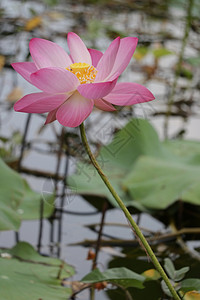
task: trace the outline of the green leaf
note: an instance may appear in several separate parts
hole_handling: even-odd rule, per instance
[[[196,290],[196,291],[200,292],[200,279],[194,278],[188,278],[190,279],[186,279],[181,282],[181,290],[185,292]]]
[[[50,6],[54,6],[58,4],[58,0],[45,0],[46,4]]]
[[[42,195],[31,190],[26,181],[24,182],[26,193],[26,197],[24,200],[19,206],[17,210],[18,214],[20,214],[21,218],[24,220],[30,220],[39,219],[40,217],[40,209],[41,201],[43,201],[43,207],[44,205],[43,212],[43,217],[46,218],[50,217],[52,215],[54,208],[55,195],[53,194],[45,195],[45,197]]]
[[[175,53],[171,51],[166,48],[162,47],[160,48],[155,49],[151,52],[153,52],[154,57],[159,58],[165,56],[174,54]]]
[[[21,221],[19,216],[15,211],[15,210],[9,207],[9,202],[8,205],[3,203],[4,202],[0,202],[0,230],[18,230],[18,229],[20,226]]]
[[[190,80],[192,79],[194,74],[193,75],[193,71],[188,68],[188,67],[183,65],[179,70],[177,67],[176,72],[176,74],[186,78]]]
[[[164,265],[165,269],[168,274],[170,278],[170,279],[174,280],[175,278],[175,270],[173,262],[168,258],[165,258],[164,262],[165,261]]]
[[[172,295],[169,289],[164,280],[161,281],[161,286],[164,293],[170,297],[172,297]],[[173,286],[173,282],[171,280],[171,282]]]
[[[170,141],[162,143],[160,141],[160,147],[163,148],[161,156],[158,152],[156,159],[150,153],[147,155],[141,155],[138,159],[134,166],[124,179],[123,183],[123,187],[128,190],[133,199],[147,209],[165,209],[176,201],[180,199],[183,201],[196,205],[200,205],[200,187],[197,179],[200,178],[200,142],[186,141],[176,140],[178,141]]]
[[[127,188],[122,188],[122,180],[130,171],[135,162],[140,155],[145,155],[149,154],[155,157],[164,155],[156,133],[146,120],[132,119],[126,126],[115,135],[112,142],[108,145],[102,147],[97,159],[103,170],[126,205],[130,206],[131,205],[145,211],[145,208],[141,207],[140,203],[132,200],[127,193]],[[92,197],[92,203],[95,203],[96,197],[99,205],[99,198],[103,199],[104,198],[108,199],[111,205],[115,207],[117,206],[116,201],[115,201],[100,177],[91,164],[81,163],[77,163],[77,172],[68,178],[68,183],[74,191],[75,190],[85,198],[87,199]]]
[[[185,276],[185,275],[189,270],[191,268],[187,267],[184,267],[179,270],[176,270],[175,272],[175,276],[174,280],[177,281],[178,281],[182,280]]]
[[[40,256],[28,243],[21,242],[12,249],[0,250],[0,268],[1,270],[0,281],[1,299],[30,300],[40,299],[45,300],[62,300],[67,299],[71,294],[71,289],[61,286],[63,278],[72,276],[74,272],[73,268],[62,261],[58,259]],[[60,278],[57,279],[61,264],[63,268],[60,274]],[[11,255],[9,259],[9,254]]]
[[[23,260],[29,260],[40,263],[53,264],[59,267],[61,263],[60,259],[48,257],[40,255],[29,243],[25,242],[19,242],[18,244],[8,251],[8,253],[9,253],[13,256]]]
[[[170,278],[171,279],[175,281],[179,281],[183,279],[186,273],[189,271],[189,267],[184,267],[178,270],[177,269],[176,271],[173,263],[169,258],[165,258],[165,262],[164,266]]]
[[[141,157],[130,174],[124,179],[124,186],[126,186],[130,192],[132,196],[144,206],[150,209],[165,209],[179,199],[193,204],[200,205],[200,188],[198,179],[200,176],[200,167],[180,162],[172,160],[165,160],[158,158],[146,157]]]
[[[179,140],[167,140],[162,143],[166,150],[170,152],[177,157],[182,160],[183,159],[187,162],[191,164],[198,164],[199,160],[200,147],[200,143],[196,141],[188,140],[181,140],[177,139]]]
[[[191,64],[192,66],[196,66],[196,67],[200,65],[200,56],[196,57],[192,57],[187,59],[187,62]]]
[[[11,169],[0,159],[0,230],[18,230],[23,219],[38,219],[39,217],[41,195],[31,190],[29,186],[25,180],[16,172]],[[53,204],[54,200],[54,196],[50,196],[45,199],[44,206],[44,217],[49,217],[52,213],[54,208]]]
[[[87,35],[90,39],[94,39],[98,37],[99,37],[101,29],[103,28],[102,22],[101,22],[96,19],[90,19],[89,21],[88,19],[87,30]]]
[[[160,142],[156,132],[147,120],[136,119],[132,119],[126,126],[115,135],[112,142],[108,145],[102,147],[97,159],[100,165],[126,206],[133,206],[142,211],[149,211],[159,209],[165,209],[181,198],[181,200],[195,205],[200,205],[200,187],[199,183],[200,173],[200,143],[193,141],[184,141],[180,140],[164,142]],[[78,163],[77,168],[77,172],[69,178],[69,183],[74,190],[95,205],[101,203],[100,199],[107,199],[113,207],[118,206],[112,196],[91,164]]]
[[[85,276],[81,281],[85,283],[95,283],[105,281],[115,284],[120,285],[126,288],[131,287],[135,287],[140,289],[144,288],[143,283],[145,279],[145,277],[138,274],[126,268],[120,267],[122,268],[117,268],[109,269],[104,272],[100,272],[99,269],[96,269]]]
[[[16,230],[19,228],[20,224],[20,218],[16,211],[20,204],[23,198],[24,183],[17,173],[8,168],[5,163],[1,160],[0,161],[0,230],[6,230],[10,229],[12,230]]]
[[[140,60],[142,59],[148,54],[149,48],[145,46],[137,46],[137,48],[133,56],[136,60]]]

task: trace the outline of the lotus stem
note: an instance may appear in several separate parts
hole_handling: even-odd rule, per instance
[[[84,124],[82,123],[80,126],[80,131],[83,144],[90,159],[94,167],[95,167],[101,178],[111,193],[121,209],[126,217],[130,226],[133,230],[143,246],[146,252],[151,259],[155,267],[165,282],[175,300],[181,300],[179,296],[172,285],[169,279],[154,253],[143,234],[138,226],[132,217],[130,213],[117,193],[114,189],[106,175],[104,173],[97,161],[91,150],[86,136]]]

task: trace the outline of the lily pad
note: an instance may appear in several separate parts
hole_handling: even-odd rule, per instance
[[[33,191],[29,186],[25,179],[22,178],[18,173],[11,169],[0,159],[0,230],[18,230],[22,221],[20,220],[38,219],[40,214],[40,201],[43,201],[40,194]],[[51,195],[49,197],[45,197],[44,208],[44,212],[43,216],[48,217],[53,213],[54,207],[53,203],[55,198]]]
[[[193,141],[184,141],[180,140],[164,142],[159,141],[157,133],[147,120],[137,119],[132,119],[126,126],[115,135],[112,142],[108,145],[102,147],[97,159],[103,170],[122,199],[126,206],[133,206],[142,211],[149,211],[159,209],[164,209],[168,207],[178,200],[181,200],[196,205],[200,205],[200,188],[199,184],[200,172],[200,143]],[[82,163],[78,163],[77,168],[77,172],[68,179],[68,183],[80,194],[91,202],[101,202],[100,199],[107,199],[113,207],[118,206],[100,177],[91,164]]]
[[[150,209],[165,209],[176,201],[181,200],[196,205],[200,205],[200,189],[199,185],[200,171],[200,156],[193,154],[194,155],[184,156],[177,156],[167,157],[164,159],[160,157],[155,158],[148,156],[142,156],[140,157],[132,170],[123,181],[123,185],[127,188],[131,195],[137,201],[144,206]]]
[[[30,300],[40,299],[45,300],[62,300],[67,299],[71,294],[71,289],[61,286],[63,278],[72,276],[74,273],[74,269],[61,260],[42,256],[37,253],[32,246],[25,242],[21,242],[12,249],[0,250],[0,268],[1,270],[0,281],[1,299]],[[59,279],[57,278],[59,273]]]
[[[139,156],[148,154],[154,157],[160,156],[164,156],[163,150],[156,133],[146,120],[133,119],[122,129],[115,135],[112,142],[108,145],[102,147],[97,159],[105,174],[107,175],[113,186],[127,206],[134,206],[140,209],[145,210],[140,204],[134,201],[127,193],[127,189],[122,188],[122,179],[129,173]],[[76,173],[68,178],[68,184],[86,199],[90,198],[94,204],[96,199],[98,203],[100,199],[107,199],[114,208],[118,206],[97,172],[91,164],[82,163],[78,163]]]

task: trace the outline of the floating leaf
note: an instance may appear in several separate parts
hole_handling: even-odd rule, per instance
[[[162,47],[159,48],[157,48],[152,51],[153,54],[155,58],[159,58],[165,56],[171,55],[175,53],[166,48]]]
[[[132,205],[141,208],[140,204],[132,200],[126,192],[128,188],[122,188],[122,180],[130,171],[135,162],[140,155],[145,155],[149,154],[156,157],[162,155],[163,150],[156,134],[152,127],[145,120],[133,119],[121,130],[115,135],[112,142],[108,145],[102,147],[97,159],[118,193],[121,197],[126,205]],[[76,191],[87,199],[90,198],[92,203],[98,207],[101,203],[98,198],[107,198],[113,207],[117,207],[116,201],[115,201],[100,177],[91,164],[81,163],[77,163],[77,172],[68,178],[68,184]]]
[[[198,179],[200,176],[200,168],[197,166],[191,165],[173,160],[165,160],[158,158],[157,159],[150,157],[141,157],[137,162],[132,172],[124,179],[124,184],[128,189],[132,196],[137,201],[144,206],[150,209],[164,209],[173,204],[176,200],[180,199],[186,202],[192,203],[196,205],[200,205],[199,194],[200,196],[200,189]]]
[[[21,220],[26,219],[39,219],[40,215],[40,201],[44,201],[44,217],[49,217],[52,213],[54,209],[54,204],[53,206],[54,198],[53,194],[45,198],[45,202],[41,197],[41,195],[31,190],[29,186],[25,180],[16,172],[11,169],[0,159],[0,230],[18,230],[20,226]]]
[[[117,268],[109,269],[104,272],[100,272],[99,269],[96,269],[91,272],[84,277],[81,281],[85,283],[89,283],[91,284],[99,282],[103,282],[106,281],[115,284],[120,285],[126,288],[131,287],[135,287],[140,289],[144,288],[143,283],[145,279],[145,277],[138,274],[126,268],[122,267],[121,268]]]
[[[123,181],[123,186],[127,188],[133,198],[142,205],[150,209],[165,209],[179,199],[186,202],[197,205],[200,205],[200,189],[198,179],[200,176],[200,159],[199,155],[200,151],[200,142],[188,142],[188,148],[193,144],[194,151],[186,154],[182,152],[180,155],[176,155],[168,150],[168,147],[164,147],[165,143],[160,145],[163,149],[164,156],[157,155],[157,158],[150,156],[151,155],[142,156],[138,159],[132,170]],[[176,145],[178,145],[179,149],[187,147],[187,141],[179,141]],[[175,144],[174,146],[174,150],[175,152]],[[176,150],[177,153],[178,146]]]
[[[68,299],[72,292],[70,288],[62,287],[61,285],[64,278],[72,276],[74,273],[74,269],[63,261],[54,258],[44,257],[38,254],[30,244],[21,241],[18,245],[11,249],[6,249],[0,250],[0,268],[1,270],[0,281],[1,299],[30,300],[40,299],[45,300],[61,300]],[[60,275],[58,280],[56,275]]]
[[[108,145],[102,147],[97,159],[103,170],[122,199],[125,205],[132,206],[144,211],[146,210],[165,209],[178,200],[181,200],[196,205],[200,205],[200,188],[199,184],[200,172],[200,142],[175,140],[161,143],[156,132],[147,120],[133,119],[121,130],[115,135],[112,142]],[[100,199],[108,199],[112,206],[118,206],[103,182],[99,175],[91,164],[81,163],[77,163],[77,172],[69,178],[69,183],[71,187],[98,208],[101,203]]]

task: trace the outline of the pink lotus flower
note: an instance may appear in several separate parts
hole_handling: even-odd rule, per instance
[[[138,39],[134,37],[128,37],[121,39],[118,37],[112,42],[103,55],[99,50],[91,49],[87,49],[80,37],[74,33],[70,32],[67,39],[70,52],[70,56],[58,45],[50,41],[42,39],[34,38],[30,41],[29,47],[33,62],[25,62],[13,63],[12,67],[29,82],[41,90],[43,92],[28,94],[14,104],[15,111],[30,113],[48,113],[47,119],[45,124],[58,120],[63,126],[74,127],[78,126],[91,114],[94,105],[98,108],[105,111],[112,111],[116,110],[112,104],[122,106],[135,104],[150,101],[155,98],[150,91],[142,85],[134,83],[117,83],[118,78],[125,69],[130,61],[135,50]]]

